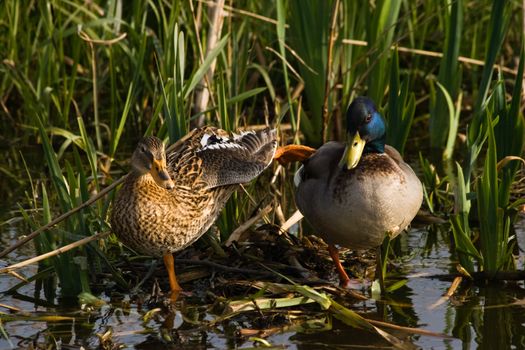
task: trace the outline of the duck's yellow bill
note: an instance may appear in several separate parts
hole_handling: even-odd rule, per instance
[[[173,189],[174,184],[167,170],[166,163],[165,159],[160,160],[154,159],[153,162],[152,167],[150,172],[155,182],[161,187],[167,189]]]
[[[344,167],[349,170],[357,166],[364,150],[365,145],[366,141],[361,138],[359,132],[357,131],[354,135],[348,134],[348,138],[344,153],[339,164],[342,167]]]

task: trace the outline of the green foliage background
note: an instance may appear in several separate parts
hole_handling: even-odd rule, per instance
[[[356,95],[368,95],[375,100],[388,121],[388,140],[410,159],[416,159],[421,149],[421,177],[425,184],[425,206],[432,212],[451,219],[455,250],[467,271],[512,269],[512,222],[522,201],[511,196],[512,185],[522,163],[507,156],[523,157],[522,76],[523,7],[519,1],[431,1],[383,0],[309,1],[291,0],[257,1],[227,1],[221,13],[223,24],[215,45],[210,45],[214,1],[80,1],[72,0],[26,1],[4,0],[0,7],[0,138],[2,146],[0,169],[7,179],[0,184],[7,199],[17,198],[25,190],[27,201],[21,204],[23,214],[33,227],[44,224],[57,212],[64,212],[81,203],[126,171],[125,161],[140,136],[153,133],[173,143],[192,127],[206,122],[226,129],[270,123],[283,131],[282,143],[297,142],[318,146],[323,143],[323,125],[328,139],[343,139],[346,107]],[[106,220],[111,197],[69,219],[36,242],[40,253],[107,228]],[[77,255],[52,260],[64,293],[72,296],[89,289],[89,272],[105,266],[106,248],[91,245],[79,254],[92,263],[89,268]],[[228,205],[220,225],[224,237],[253,209],[237,196]],[[208,89],[211,97],[203,110],[196,110],[194,101],[203,89]],[[283,195],[277,200],[292,211],[292,200]],[[281,185],[291,197],[286,179]]]

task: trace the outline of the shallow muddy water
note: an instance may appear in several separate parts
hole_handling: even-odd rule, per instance
[[[408,280],[407,285],[379,300],[370,299],[353,304],[352,309],[369,318],[446,334],[449,338],[407,334],[397,330],[387,330],[392,334],[423,349],[519,349],[525,347],[525,314],[524,310],[525,288],[523,282],[488,285],[462,284],[451,299],[437,303],[451,285],[451,281],[427,276],[449,274],[455,265],[450,256],[444,235],[425,229],[413,229],[407,234],[402,235],[400,243],[403,259],[394,263]],[[76,306],[38,305],[23,296],[34,297],[34,282],[19,289],[20,295],[1,295],[2,324],[8,338],[1,337],[0,348],[30,348],[36,345],[68,349],[83,348],[87,349],[96,348],[101,344],[100,336],[109,330],[113,333],[106,344],[107,348],[121,344],[133,349],[156,349],[160,346],[167,348],[207,349],[248,348],[255,346],[255,340],[239,336],[239,330],[254,326],[249,317],[241,316],[219,323],[213,328],[200,328],[198,322],[214,320],[218,316],[198,297],[184,296],[177,301],[175,318],[170,325],[160,312],[145,322],[144,315],[153,308],[122,300],[112,300],[103,293],[98,296],[108,303],[97,310],[85,311]],[[389,344],[376,335],[350,327],[336,320],[323,317],[323,311],[314,307],[309,331],[287,327],[264,339],[275,347],[289,349],[370,348],[392,348]],[[1,225],[1,249],[12,243],[20,232],[17,223]],[[29,245],[10,255],[1,265],[23,260],[34,254]],[[0,275],[0,288],[3,292],[20,281],[9,275]],[[525,236],[525,220],[522,216],[517,227],[520,244]],[[36,273],[36,265],[20,270],[26,277]],[[6,305],[24,311],[11,314]],[[163,341],[163,335],[171,334],[172,342]],[[66,318],[61,320],[54,319],[55,315]],[[429,250],[428,242],[435,242]]]

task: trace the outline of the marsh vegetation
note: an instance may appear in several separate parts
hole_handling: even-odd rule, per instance
[[[0,7],[0,148],[1,233],[0,328],[2,347],[50,348],[62,346],[111,349],[124,345],[150,349],[161,344],[224,348],[259,346],[301,347],[346,345],[451,348],[476,346],[501,349],[524,346],[525,336],[521,306],[525,297],[523,247],[525,237],[523,84],[524,56],[524,10],[522,2],[506,0],[352,1],[329,0],[217,1],[24,1],[5,0]],[[395,147],[414,168],[424,186],[423,211],[408,233],[393,241],[386,252],[389,262],[385,295],[371,295],[367,287],[354,293],[339,288],[324,245],[304,221],[289,227],[285,221],[295,213],[293,175],[298,165],[274,165],[231,197],[212,231],[177,257],[182,285],[194,294],[166,307],[160,290],[167,290],[168,283],[150,257],[138,255],[117,241],[108,222],[115,186],[128,170],[128,160],[140,137],[154,134],[171,145],[199,125],[213,125],[229,131],[270,126],[277,128],[281,145],[296,143],[317,147],[329,140],[344,139],[346,107],[360,94],[373,98],[387,122],[387,143]],[[345,267],[358,278],[370,279],[373,253],[345,251]],[[29,265],[10,266],[50,252],[60,253]],[[82,207],[56,224],[45,226],[86,202]]]

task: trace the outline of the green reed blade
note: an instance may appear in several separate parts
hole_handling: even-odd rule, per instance
[[[290,26],[288,38],[291,46],[304,63],[299,65],[299,72],[305,84],[305,93],[307,100],[308,112],[303,116],[307,116],[309,122],[301,125],[302,129],[308,142],[319,146],[322,142],[321,130],[322,126],[322,108],[324,103],[327,67],[328,41],[330,30],[330,19],[334,1],[311,1],[291,0],[288,2],[289,8],[289,22]]]
[[[290,120],[292,127],[292,131],[295,135],[297,128],[297,122],[294,110],[292,103],[292,96],[290,82],[288,72],[288,66],[286,56],[285,44],[286,40],[285,32],[286,20],[286,6],[284,0],[277,0],[277,21],[276,28],[277,38],[282,66],[282,71],[284,80],[284,84],[286,95],[287,103],[287,107],[282,108],[290,113]],[[284,116],[284,111],[278,120],[278,125]]]
[[[480,223],[480,230],[481,252],[484,257],[484,270],[490,273],[495,273],[499,266],[498,261],[501,253],[503,253],[500,243],[502,242],[502,232],[498,229],[501,224],[502,216],[499,212],[498,193],[497,158],[496,146],[492,123],[487,115],[485,120],[485,124],[488,128],[488,147],[482,176],[477,183],[478,212]]]
[[[415,97],[414,93],[409,93],[409,83],[407,79],[400,85],[399,62],[397,49],[392,56],[392,64],[390,74],[390,80],[388,106],[388,116],[387,143],[395,148],[402,154],[404,153],[404,148],[407,140],[414,116],[415,110]]]
[[[444,86],[439,82],[435,82],[441,91],[441,95],[446,103],[445,106],[447,107],[448,115],[447,131],[446,135],[447,135],[445,147],[443,151],[443,159],[446,163],[452,161],[452,157],[454,149],[455,142],[457,137],[457,133],[459,122],[461,110],[462,93],[459,93],[457,103],[457,107],[455,107],[451,96],[445,86]]]
[[[371,50],[369,59],[371,71],[368,77],[368,96],[378,103],[382,101],[386,88],[388,73],[389,68],[387,64],[390,56],[390,49],[392,45],[397,22],[401,5],[401,0],[380,0],[375,2],[375,9],[368,2],[370,19],[367,24],[367,37],[368,44]]]
[[[94,145],[86,130],[83,119],[80,117],[78,117],[77,120],[81,136],[86,154],[93,178],[96,190],[98,191],[100,190],[98,181],[97,162],[97,157]]]
[[[356,65],[356,61],[365,55],[366,48],[352,45],[345,44],[340,46],[339,63],[340,61],[340,73],[342,82],[341,101],[341,108],[344,110],[354,98],[356,80],[362,77],[359,69],[360,65]],[[343,1],[342,4],[342,26],[341,31],[339,34],[341,40],[351,38],[360,39],[365,37],[367,16],[367,9],[358,1]]]
[[[219,75],[217,85],[218,89],[217,94],[218,92],[218,106],[219,122],[219,126],[225,130],[230,131],[236,128],[233,124],[229,116],[227,108],[226,95],[225,88],[225,82],[222,76],[223,75]]]
[[[452,184],[454,193],[454,214],[450,219],[455,245],[461,265],[464,268],[470,273],[474,272],[474,264],[472,258],[475,258],[481,265],[483,260],[483,259],[477,249],[472,243],[471,232],[469,221],[469,217],[471,202],[467,197],[468,187],[464,180],[464,175],[461,166],[456,161],[456,171],[455,175],[450,167],[445,168],[451,173],[448,176]]]
[[[109,152],[109,157],[114,157],[116,150],[125,127],[126,123],[130,110],[132,107],[134,86],[133,81],[129,87],[126,100],[124,106],[124,108],[117,127],[112,130],[112,135],[110,143]]]
[[[226,104],[233,104],[238,103],[257,95],[267,90],[267,87],[259,87],[261,88],[257,88],[243,92],[238,95],[234,96],[226,101]]]
[[[275,89],[275,88],[271,79],[268,71],[262,66],[258,64],[254,63],[250,65],[246,68],[253,68],[257,70],[261,75],[263,78],[269,93],[272,101],[275,101],[276,96]],[[254,89],[254,90],[261,89],[263,88],[256,88],[258,89]]]
[[[41,122],[39,117],[36,117],[36,121],[37,121],[44,151],[44,156],[48,165],[50,173],[50,177],[57,193],[59,198],[59,202],[63,211],[65,212],[71,209],[72,205],[69,196],[63,175],[55,153],[51,146],[50,141],[44,128]]]
[[[496,113],[500,116],[499,123],[495,126],[494,131],[497,147],[497,157],[498,161],[508,156],[523,156],[523,152],[525,143],[525,123],[522,115],[519,111],[521,102],[522,90],[524,66],[525,57],[523,43],[522,45],[519,64],[512,94],[511,105],[507,107],[506,96],[503,83],[498,85],[498,103],[495,107]],[[511,187],[515,179],[516,174],[521,164],[516,160],[506,164],[501,171],[500,177],[501,181],[500,190],[500,206],[504,208],[508,205],[511,192]]]
[[[433,149],[442,149],[447,145],[447,153],[451,154],[450,141],[451,132],[449,131],[452,127],[447,109],[448,98],[444,96],[443,91],[447,92],[452,100],[456,100],[462,72],[458,59],[463,31],[463,9],[464,5],[462,0],[450,1],[444,9],[447,28],[446,29],[445,48],[440,65],[438,80],[442,87],[441,93],[436,94],[431,105],[430,112],[430,144]]]
[[[185,100],[187,99],[196,86],[202,79],[206,73],[207,73],[212,62],[221,52],[224,48],[227,42],[229,35],[225,35],[216,45],[210,52],[196,71],[192,76],[189,83],[185,86],[183,95]]]
[[[474,118],[470,130],[469,137],[472,139],[483,120],[482,118],[481,111],[485,105],[489,94],[489,88],[493,73],[493,66],[499,53],[510,22],[511,9],[508,1],[493,0],[492,5],[490,22],[488,29],[490,33],[489,39],[486,43],[486,54],[485,63],[477,97],[474,106]]]

